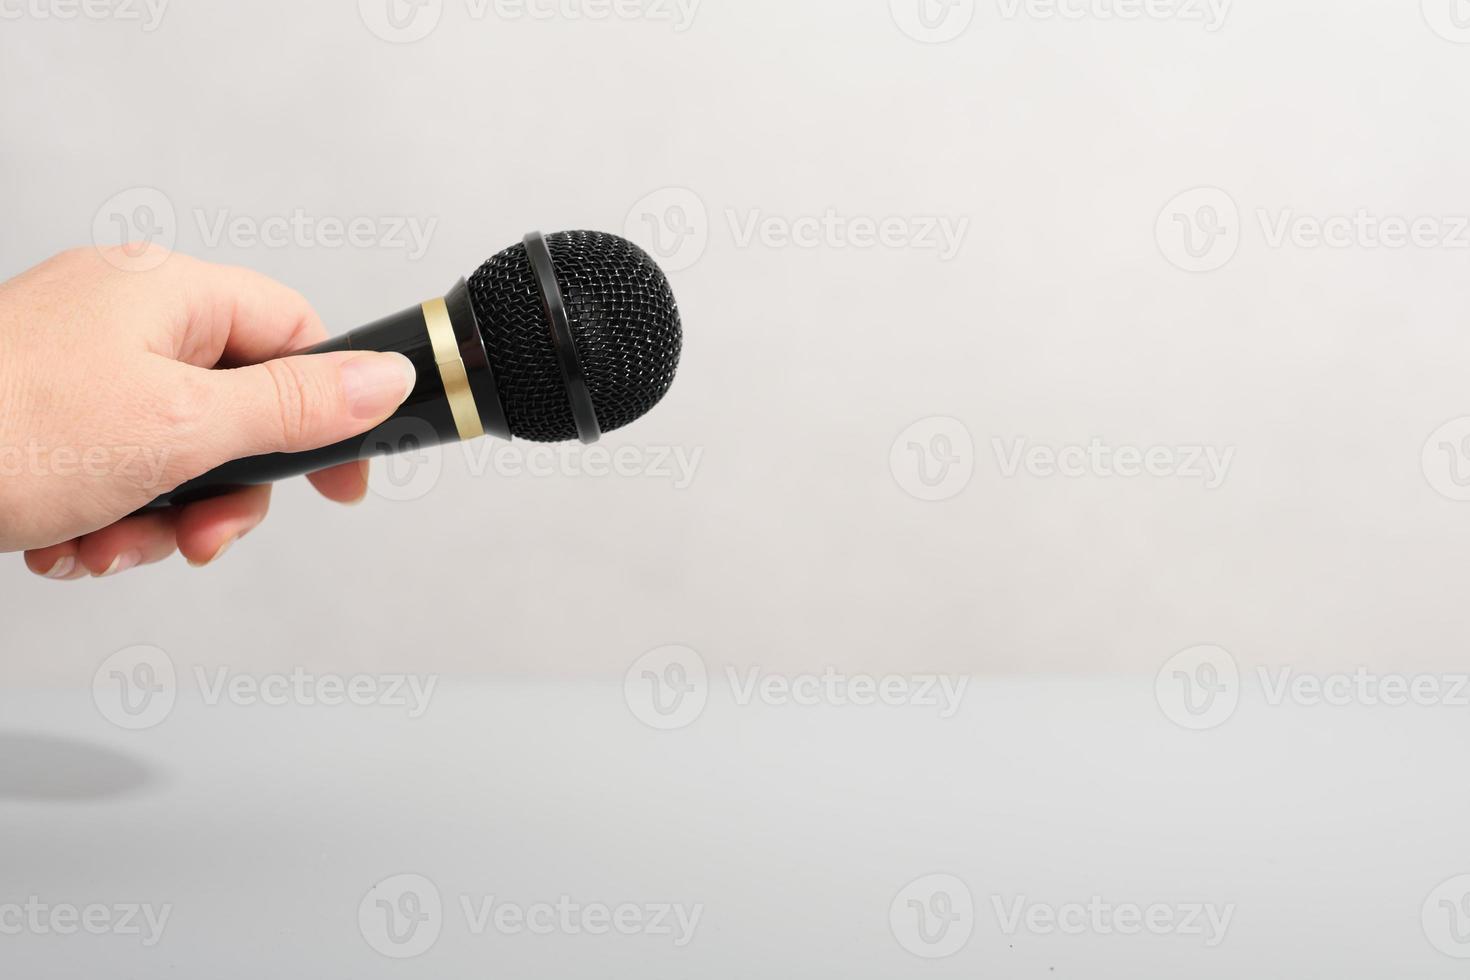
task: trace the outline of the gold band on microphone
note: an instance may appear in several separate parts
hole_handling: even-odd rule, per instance
[[[445,393],[460,439],[469,440],[484,435],[484,430],[469,383],[467,372],[459,351],[452,322],[444,298],[436,298],[422,303],[422,312]]]

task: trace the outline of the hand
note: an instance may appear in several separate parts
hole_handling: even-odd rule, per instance
[[[265,518],[271,488],[257,487],[169,510],[128,517],[161,494],[229,460],[266,453],[306,451],[359,435],[387,419],[413,387],[414,370],[407,358],[395,353],[352,352],[280,357],[327,338],[323,324],[300,294],[261,275],[136,246],[113,249],[78,249],[58,256],[0,286],[0,551],[26,550],[26,564],[36,574],[59,579],[110,574],[164,559],[178,549],[193,564],[208,564]],[[311,475],[312,484],[331,501],[354,502],[366,495],[367,463],[350,463]]]

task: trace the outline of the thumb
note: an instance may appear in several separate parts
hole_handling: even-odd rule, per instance
[[[408,358],[397,353],[347,351],[285,357],[246,367],[208,371],[214,390],[212,415],[218,424],[211,424],[206,453],[218,463],[247,456],[278,452],[301,452],[326,446],[361,434],[387,419],[406,399],[415,385],[416,371]]]

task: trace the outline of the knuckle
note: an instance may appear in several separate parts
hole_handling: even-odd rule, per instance
[[[266,362],[264,367],[274,386],[278,406],[279,432],[282,445],[296,445],[306,437],[312,426],[314,405],[317,401],[310,378],[297,362],[289,358]]]
[[[160,396],[156,412],[169,431],[188,437],[203,429],[207,423],[212,409],[212,389],[203,379],[185,376],[171,383]]]

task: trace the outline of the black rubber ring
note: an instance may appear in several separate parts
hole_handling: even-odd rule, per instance
[[[586,445],[600,440],[601,432],[595,409],[575,344],[564,302],[559,286],[551,253],[542,232],[531,232],[524,237],[524,246],[533,272],[539,286],[570,405],[580,440]]]

